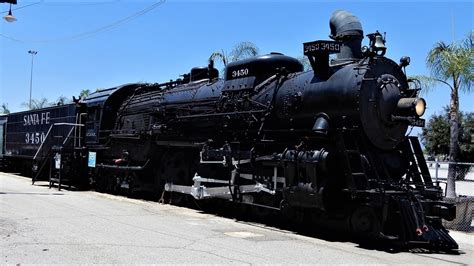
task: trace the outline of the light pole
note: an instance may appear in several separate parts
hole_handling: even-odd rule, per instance
[[[31,66],[30,81],[30,85],[29,102],[29,108],[31,111],[32,92],[32,88],[33,72],[33,68],[34,56],[39,52],[37,51],[29,50],[28,53],[31,54]]]

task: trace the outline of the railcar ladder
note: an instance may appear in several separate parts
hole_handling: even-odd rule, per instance
[[[74,149],[77,145],[81,145],[81,140],[82,138],[78,132],[81,130],[76,128],[84,126],[85,125],[78,123],[53,123],[50,127],[43,141],[35,154],[33,158],[33,167],[36,167],[36,174],[33,170],[32,183],[33,185],[38,180],[42,173],[48,163],[50,164],[50,170],[53,163],[53,157],[54,155],[52,150],[55,145],[59,145],[62,147],[69,145],[71,139],[74,139],[73,146]],[[70,129],[65,137],[63,136],[54,136],[53,129],[61,126],[66,126],[70,127]],[[76,122],[81,122],[81,115],[76,115]],[[51,186],[51,172],[48,178]],[[64,140],[58,143],[58,139],[62,138]],[[74,137],[72,138],[71,137],[74,132]]]
[[[352,143],[353,147],[349,148],[344,139],[344,136],[342,132],[340,132],[337,137],[336,144],[337,142],[337,147],[342,156],[343,161],[342,165],[347,185],[350,192],[352,198],[355,198],[358,187],[358,185],[361,185],[360,182],[356,182],[356,180],[366,180],[367,182],[364,186],[366,190],[368,188],[368,178],[363,165],[362,160],[361,153],[358,144],[357,145],[358,139],[349,132],[349,136],[353,139]],[[357,159],[350,159],[351,155]]]
[[[73,157],[74,153],[73,147],[72,152],[67,148],[60,145],[56,145],[51,148],[51,157],[49,171],[49,189],[56,183],[60,191],[63,183],[68,183],[69,188],[71,187],[70,178],[69,176],[64,176],[63,168],[67,163],[67,167],[70,167]]]

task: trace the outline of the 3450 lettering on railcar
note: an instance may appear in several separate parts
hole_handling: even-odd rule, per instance
[[[6,122],[3,127],[5,132],[4,158],[8,161],[11,167],[29,175],[33,159],[40,149],[40,148],[47,139],[52,139],[59,144],[67,138],[70,128],[60,125],[73,124],[77,122],[77,108],[76,104],[67,104],[35,110],[9,114],[6,118]]]

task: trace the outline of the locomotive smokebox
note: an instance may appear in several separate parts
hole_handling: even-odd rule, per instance
[[[330,38],[336,41],[339,41],[343,43],[340,53],[337,54],[337,60],[346,60],[357,59],[362,58],[361,44],[363,37],[363,30],[360,21],[357,17],[350,13],[346,11],[342,10],[338,10],[333,13],[330,19],[330,25],[331,33]]]

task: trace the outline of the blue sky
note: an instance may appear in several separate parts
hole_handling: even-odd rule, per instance
[[[400,57],[406,55],[411,56],[411,64],[407,69],[408,75],[429,74],[425,64],[425,58],[428,51],[437,41],[449,42],[463,38],[473,27],[473,2],[451,1],[447,2],[433,1],[288,1],[168,1],[147,13],[111,29],[78,39],[74,37],[111,24],[148,7],[157,1],[106,0],[80,1],[18,0],[18,5],[13,7],[13,14],[19,20],[13,23],[1,21],[0,52],[1,61],[0,92],[0,104],[6,103],[11,111],[20,111],[27,108],[21,104],[28,101],[31,57],[26,51],[36,49],[33,83],[33,98],[47,97],[51,102],[62,96],[78,95],[82,89],[106,88],[130,82],[162,82],[177,78],[181,74],[188,72],[194,66],[207,65],[207,60],[211,52],[222,49],[230,51],[235,44],[242,41],[253,41],[260,49],[261,53],[280,52],[292,56],[301,56],[303,42],[328,38],[329,31],[328,20],[334,10],[347,9],[361,19],[365,34],[378,30],[387,33],[388,56],[398,62]],[[428,103],[426,118],[449,103],[449,90],[441,84],[425,96]],[[474,93],[466,94],[462,93],[460,102],[462,111],[474,111]],[[7,4],[0,4],[0,12],[8,11]],[[34,5],[15,10],[30,3]]]

